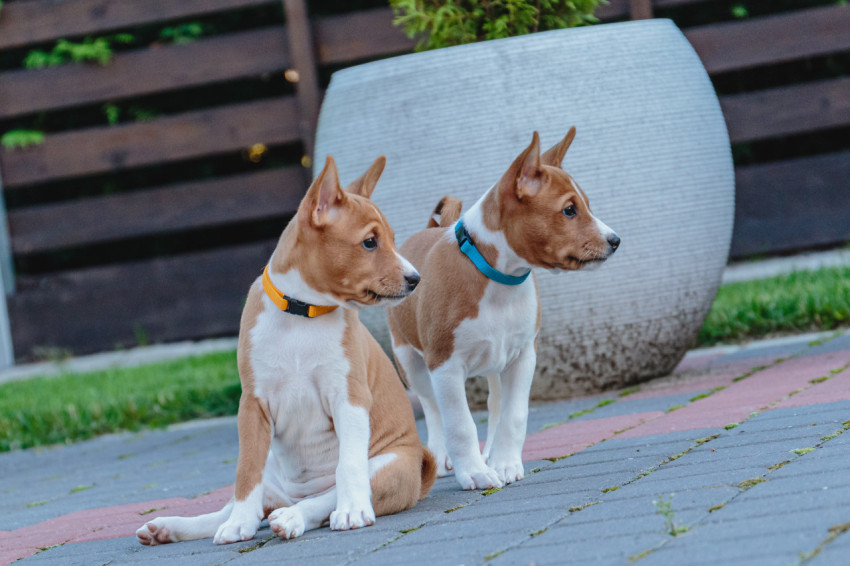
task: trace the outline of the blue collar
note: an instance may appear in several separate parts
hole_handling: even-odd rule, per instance
[[[520,276],[512,276],[501,272],[492,267],[481,254],[474,244],[469,234],[463,224],[463,220],[459,219],[456,224],[455,233],[461,252],[468,257],[480,272],[490,279],[499,283],[506,285],[519,285],[525,281],[531,272],[531,270]]]

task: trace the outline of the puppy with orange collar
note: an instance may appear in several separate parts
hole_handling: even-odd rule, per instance
[[[436,456],[439,475],[447,475],[452,468],[462,489],[486,489],[517,481],[524,476],[521,454],[525,437],[530,389],[536,363],[536,337],[542,320],[535,278],[529,276],[534,265],[551,270],[576,270],[601,263],[617,249],[621,239],[591,213],[586,195],[560,165],[576,131],[572,127],[564,139],[541,156],[537,131],[527,149],[518,156],[498,182],[460,218],[460,202],[447,196],[437,206],[440,222],[431,220],[427,229],[412,236],[400,249],[421,273],[424,280],[415,294],[401,305],[389,309],[389,322],[394,352],[402,375],[421,400],[428,430],[428,446]],[[486,376],[489,384],[487,440],[482,454],[479,450],[476,428],[467,404],[464,382],[470,376]]]
[[[331,530],[347,530],[373,525],[376,516],[391,514],[411,507],[428,493],[436,476],[434,457],[420,444],[410,403],[392,363],[357,317],[361,306],[398,304],[413,291],[420,279],[416,269],[395,249],[393,232],[380,210],[369,200],[386,162],[382,155],[361,178],[342,191],[331,156],[303,199],[295,216],[284,231],[262,276],[251,286],[241,320],[237,355],[242,391],[238,414],[239,453],[234,497],[221,511],[195,517],[161,517],[147,523],[136,532],[140,543],[147,545],[210,537],[218,544],[249,540],[254,536],[263,518],[267,517],[273,531],[287,540],[329,522]]]

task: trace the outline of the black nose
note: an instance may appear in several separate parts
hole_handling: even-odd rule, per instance
[[[613,232],[609,238],[608,237],[608,242],[612,249],[612,252],[617,250],[619,246],[621,241],[619,237],[614,233]]]
[[[420,275],[416,272],[412,273],[414,274],[409,275],[405,275],[405,279],[407,283],[408,290],[412,292],[416,287],[420,281]]]

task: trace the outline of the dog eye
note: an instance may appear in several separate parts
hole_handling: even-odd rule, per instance
[[[562,212],[566,217],[570,218],[574,217],[578,214],[574,205],[571,205],[562,210]]]
[[[373,250],[377,248],[377,239],[374,237],[370,237],[372,238],[368,238],[362,242],[362,246],[367,250]]]

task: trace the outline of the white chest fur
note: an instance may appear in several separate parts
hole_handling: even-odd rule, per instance
[[[533,280],[530,278],[519,286],[507,286],[493,282],[488,283],[483,297],[479,305],[477,317],[463,320],[454,331],[454,351],[452,356],[464,361],[469,376],[478,375],[483,376],[499,373],[509,364],[517,358],[523,349],[533,346],[533,341],[536,335],[537,303],[538,299]]]
[[[272,439],[271,452],[278,465],[281,482],[296,482],[333,473],[338,460],[338,440],[334,430],[330,412],[340,395],[347,395],[347,381],[350,365],[344,353],[342,341],[346,325],[341,310],[312,319],[280,312],[267,297],[263,297],[265,307],[251,333],[251,348],[250,357],[255,383],[255,395],[267,404],[272,421]]]

